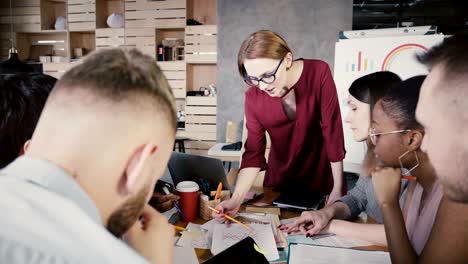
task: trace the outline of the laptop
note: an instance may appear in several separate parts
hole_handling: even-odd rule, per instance
[[[226,172],[223,164],[221,160],[213,158],[177,152],[173,152],[168,164],[168,169],[163,176],[161,180],[171,183],[175,186],[182,181],[193,181],[200,184],[202,178],[208,182],[210,191],[215,191],[220,181],[223,185],[223,190],[227,190],[234,191],[227,181]],[[257,199],[263,196],[263,192],[249,192],[244,199],[243,203],[249,202]]]
[[[285,209],[289,209],[302,211],[313,210],[317,210],[323,207],[325,203],[326,195],[320,195],[309,192],[282,192],[278,198],[273,201],[273,204],[277,206]]]
[[[230,187],[227,181],[226,173],[222,161],[218,159],[178,152],[173,152],[168,164],[168,172],[171,176],[172,182],[175,186],[182,181],[193,181],[199,183],[201,178],[205,179],[209,184],[210,191],[216,190],[219,182],[222,182],[224,190],[230,190]],[[164,180],[168,177],[165,175]]]

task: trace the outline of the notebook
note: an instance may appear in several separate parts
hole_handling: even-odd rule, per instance
[[[289,246],[288,264],[301,264],[312,263],[319,264],[323,263],[326,264],[330,263],[345,264],[353,263],[368,264],[366,263],[379,264],[390,264],[391,262],[390,256],[388,252],[378,251],[359,250],[340,248],[320,246],[308,245],[291,243]]]

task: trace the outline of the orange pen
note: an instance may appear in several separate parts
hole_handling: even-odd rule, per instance
[[[218,185],[217,190],[215,196],[214,200],[215,199],[216,201],[219,197],[221,193],[223,185],[222,186],[222,182],[221,181]]]
[[[231,221],[236,223],[249,230],[252,228],[248,226],[233,218],[226,214],[223,214],[224,217]],[[220,214],[220,211],[216,209],[209,206],[208,207],[208,208],[218,214]]]
[[[415,176],[403,175],[402,174],[402,178],[409,180],[416,180],[416,177]]]

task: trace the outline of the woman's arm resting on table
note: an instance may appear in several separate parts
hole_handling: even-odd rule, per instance
[[[324,233],[331,233],[342,236],[355,239],[367,241],[373,244],[383,246],[387,246],[387,244],[384,226],[381,224],[369,224],[355,223],[347,221],[341,220],[332,220],[329,225],[328,229],[324,229]]]

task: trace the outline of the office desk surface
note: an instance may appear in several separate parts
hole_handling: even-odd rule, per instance
[[[265,203],[272,204],[275,199],[279,196],[279,193],[274,191],[270,188],[252,188],[253,191],[264,191],[264,196],[254,202],[261,202]],[[195,249],[196,254],[200,263],[206,260],[212,256],[212,255],[209,249]],[[280,219],[286,219],[300,216],[300,212],[294,212],[281,209]],[[375,250],[386,251],[386,247],[378,246],[366,246],[364,247],[358,247],[357,249]],[[370,218],[366,221],[358,217],[354,222],[361,223],[376,223],[374,220]],[[193,223],[199,224],[203,224],[208,221],[199,218]],[[186,226],[188,223],[180,222],[175,224],[181,226]],[[245,210],[245,205],[242,205],[240,211]]]
[[[219,159],[226,162],[239,162],[242,154],[242,150],[234,151],[225,151],[221,149],[224,146],[230,144],[228,143],[217,143],[208,150],[208,156],[210,157]]]

